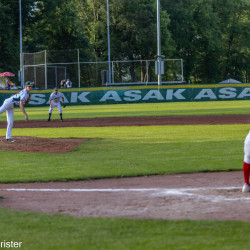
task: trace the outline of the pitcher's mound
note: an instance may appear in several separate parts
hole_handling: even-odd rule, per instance
[[[12,151],[29,152],[50,153],[62,154],[65,153],[71,152],[75,147],[79,145],[84,141],[89,140],[87,139],[81,138],[83,139],[66,139],[44,138],[35,137],[23,136],[17,136],[12,138],[16,140],[15,142],[7,142],[5,138],[4,136],[0,137],[0,150],[8,150]]]

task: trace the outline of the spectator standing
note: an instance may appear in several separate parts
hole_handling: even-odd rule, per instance
[[[60,86],[62,87],[60,88],[65,88],[66,86],[66,80],[61,80]]]
[[[7,89],[10,90],[11,88],[11,82],[7,77],[6,86],[7,84]]]
[[[71,83],[70,79],[67,79],[66,86],[67,88],[71,88],[72,86],[72,81]]]

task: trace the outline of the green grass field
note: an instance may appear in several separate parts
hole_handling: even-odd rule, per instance
[[[230,249],[248,249],[249,243],[249,223],[233,221],[191,221],[187,220],[177,221],[155,220],[118,219],[84,218],[75,218],[70,216],[37,214],[28,212],[10,211],[0,208],[1,240],[22,242],[22,249],[40,250],[41,249],[48,250],[89,249],[87,250],[106,249],[110,250],[125,249],[154,249],[165,250],[171,249],[175,250],[188,249],[192,250],[201,249],[227,250]]]
[[[249,130],[250,125],[197,125],[195,126],[161,126],[127,127],[79,128],[67,128],[13,129],[13,136],[31,136],[57,138],[95,138],[99,140],[89,140],[84,142],[72,152],[60,155],[39,153],[25,153],[6,151],[1,151],[0,178],[1,183],[15,182],[75,180],[81,180],[93,178],[102,178],[159,174],[188,173],[192,172],[242,170],[243,146],[244,139]],[[72,216],[50,215],[7,210],[0,207],[0,241],[23,241],[23,249],[191,249],[248,249],[250,245],[248,239],[249,223],[233,221],[177,221],[114,219],[73,218]],[[64,111],[64,118],[73,118],[123,116],[183,115],[236,114],[250,114],[250,101],[228,101],[224,102],[172,103],[77,106],[67,107]],[[30,119],[47,119],[48,108],[26,108]],[[23,114],[16,108],[15,113],[15,120],[23,120]],[[0,121],[6,121],[5,115],[0,115]],[[5,136],[5,129],[0,129],[0,135]],[[56,119],[58,114],[56,109],[53,114]]]
[[[103,117],[137,116],[159,116],[182,115],[198,115],[233,114],[249,114],[250,106],[250,101],[245,100],[243,101],[225,101],[203,102],[188,102],[166,103],[158,103],[136,104],[129,104],[99,105],[68,106],[63,110],[64,118],[80,118]],[[26,109],[30,120],[47,119],[48,115],[49,106],[45,107],[40,107],[36,108],[28,107]],[[22,113],[19,108],[15,108],[15,120],[24,120],[24,117]],[[57,120],[59,116],[56,107],[53,113],[53,117]],[[5,115],[1,114],[0,117],[0,121],[5,121],[6,119]]]
[[[240,170],[242,167],[242,153],[243,141],[249,127],[248,125],[220,125],[208,126],[197,125],[194,130],[194,126],[162,126],[128,127],[64,128],[14,129],[13,136],[23,136],[27,135],[31,136],[61,138],[96,138],[99,140],[87,140],[70,153],[64,154],[26,153],[10,151],[2,151],[1,154],[2,163],[0,169],[1,169],[0,182],[18,182],[76,180],[94,178],[165,174],[196,172],[207,171],[217,171]],[[1,133],[3,136],[4,132],[2,129]]]

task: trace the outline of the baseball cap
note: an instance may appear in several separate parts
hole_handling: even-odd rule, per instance
[[[25,86],[32,86],[33,88],[34,84],[32,82],[28,81],[25,83]]]

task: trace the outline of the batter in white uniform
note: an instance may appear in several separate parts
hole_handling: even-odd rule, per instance
[[[14,110],[13,110],[15,105],[19,105],[21,107],[20,108],[25,116],[25,120],[28,121],[28,116],[24,108],[24,104],[27,104],[29,101],[31,96],[29,94],[32,89],[32,88],[34,85],[29,81],[25,83],[25,87],[23,90],[16,94],[6,99],[0,108],[0,114],[1,114],[5,111],[6,111],[7,121],[7,127],[6,136],[6,140],[11,142],[15,142],[14,138],[13,140],[12,137],[12,131],[14,119]]]
[[[244,159],[243,166],[244,184],[242,190],[242,192],[250,192],[249,175],[250,177],[250,130],[249,132],[245,139],[244,144]]]
[[[49,116],[48,121],[52,120],[51,119],[51,115],[54,107],[57,106],[59,114],[60,114],[60,120],[63,121],[62,114],[62,110],[60,100],[62,97],[63,105],[64,106],[65,106],[64,102],[64,98],[62,93],[57,90],[59,89],[55,88],[53,92],[51,94],[49,100],[50,101]]]

